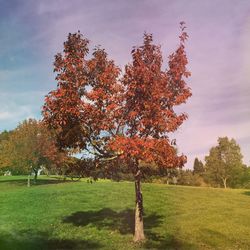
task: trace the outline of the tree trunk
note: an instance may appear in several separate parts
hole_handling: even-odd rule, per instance
[[[227,188],[227,178],[224,178],[223,180],[223,184],[225,189]]]
[[[38,171],[36,170],[34,170],[34,182],[36,185],[37,181]]]
[[[135,193],[136,197],[135,216],[135,224],[134,241],[136,242],[140,242],[144,240],[145,239],[143,221],[143,199],[141,189],[141,174],[140,170],[138,170],[135,176]]]
[[[28,176],[27,183],[27,187],[30,187],[30,173]]]

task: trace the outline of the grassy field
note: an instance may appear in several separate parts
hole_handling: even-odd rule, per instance
[[[25,177],[0,177],[0,250],[57,249],[184,249],[250,249],[250,190],[230,190],[160,185],[162,184],[143,184],[143,189],[145,209],[145,232],[148,240],[142,245],[133,244],[133,229],[134,187],[133,183],[125,182],[120,183],[101,180],[92,184],[86,182],[86,180],[79,182],[62,182],[55,178],[40,177],[36,186],[27,188]]]

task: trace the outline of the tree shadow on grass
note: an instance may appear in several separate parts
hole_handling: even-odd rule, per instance
[[[89,240],[69,239],[65,239],[53,238],[47,232],[31,231],[19,231],[21,232],[16,231],[16,232],[9,234],[0,234],[0,249],[7,250],[66,250],[89,249],[98,249],[103,246],[98,242]]]
[[[63,223],[70,223],[78,227],[81,226],[86,226],[90,224],[94,225],[96,228],[101,229],[103,228],[115,231],[119,231],[122,234],[128,234],[133,232],[134,223],[133,218],[134,220],[133,210],[131,209],[127,209],[120,212],[113,211],[112,209],[108,208],[104,208],[98,211],[79,211],[72,214],[63,218]]]
[[[76,212],[62,219],[64,223],[71,223],[76,226],[86,226],[90,224],[94,225],[97,229],[102,229],[102,228],[115,231],[119,231],[120,234],[134,234],[134,212],[132,209],[128,209],[118,212],[115,211],[109,208],[104,208],[98,211],[82,211]],[[144,217],[145,230],[149,230],[151,228],[159,226],[163,217],[154,213]]]
[[[35,184],[33,178],[31,178],[30,181],[31,186],[43,185],[56,184],[72,182],[74,181],[68,180],[61,180],[56,178],[52,179],[37,179],[36,183]],[[20,179],[14,179],[4,180],[0,180],[0,185],[2,184],[6,184],[16,186],[27,186],[27,178],[24,178]]]
[[[104,208],[97,211],[79,211],[74,213],[69,216],[63,218],[63,223],[70,223],[78,227],[81,226],[83,227],[88,225],[92,225],[98,229],[105,229],[109,230],[116,231],[123,235],[126,234],[131,234],[131,237],[134,232],[134,212],[132,209],[128,209],[118,212],[115,211],[109,208]],[[144,215],[144,226],[146,238],[147,240],[143,243],[142,247],[149,249],[193,249],[192,245],[188,243],[183,241],[179,241],[172,235],[163,231],[161,235],[157,233],[153,232],[153,229],[160,226],[164,217],[156,213],[152,213]]]
[[[250,196],[250,191],[246,191],[242,193],[245,195]]]

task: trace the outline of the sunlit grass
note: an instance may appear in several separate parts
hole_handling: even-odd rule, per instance
[[[229,190],[206,188],[199,188],[153,184],[143,184],[143,190],[145,210],[145,231],[148,240],[142,245],[135,245],[132,240],[133,234],[134,184],[127,182],[100,181],[90,184],[86,180],[79,182],[64,182],[55,178],[40,177],[36,186],[26,187],[26,177],[0,177],[0,249],[136,249],[140,248],[147,249],[250,249],[250,190]]]

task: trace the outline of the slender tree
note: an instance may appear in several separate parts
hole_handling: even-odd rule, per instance
[[[186,68],[187,60],[184,48],[184,44],[187,37],[185,30],[184,23],[181,23],[181,31],[179,48],[169,57],[168,69],[162,70],[163,59],[160,47],[153,44],[153,35],[144,33],[143,45],[132,49],[132,62],[126,65],[124,75],[120,77],[121,71],[112,60],[108,59],[106,52],[98,46],[94,51],[91,58],[87,59],[89,41],[82,36],[79,32],[75,34],[69,34],[68,39],[64,44],[64,51],[55,56],[54,70],[57,74],[56,79],[58,83],[56,90],[50,92],[46,97],[43,110],[44,120],[49,126],[57,131],[58,141],[62,147],[79,149],[95,156],[96,164],[103,165],[101,161],[109,161],[119,159],[126,163],[128,170],[134,175],[136,200],[135,219],[135,230],[134,241],[140,241],[144,239],[143,220],[143,202],[141,188],[141,180],[143,171],[140,165],[141,161],[155,164],[160,167],[182,167],[186,161],[185,155],[177,156],[175,145],[171,145],[168,134],[175,131],[188,116],[184,114],[176,114],[173,107],[186,102],[191,93],[184,79],[190,75]]]

